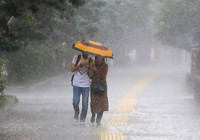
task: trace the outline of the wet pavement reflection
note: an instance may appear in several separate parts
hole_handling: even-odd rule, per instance
[[[16,95],[20,102],[14,107],[10,109],[5,109],[0,111],[0,140],[63,140],[67,139],[76,140],[81,139],[102,140],[106,139],[141,140],[154,140],[158,139],[167,140],[200,140],[200,112],[199,105],[194,100],[193,95],[186,87],[186,79],[187,69],[181,66],[165,67],[160,67],[154,66],[148,67],[141,66],[139,67],[128,67],[125,72],[124,68],[111,67],[109,70],[108,79],[108,87],[109,111],[104,113],[101,127],[90,123],[91,112],[89,106],[87,118],[85,123],[75,122],[73,119],[72,96],[72,88],[70,84],[70,73],[56,77],[50,79],[33,86],[24,88],[8,88],[6,91],[7,94]]]

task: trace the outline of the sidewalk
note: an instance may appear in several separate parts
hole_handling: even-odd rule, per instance
[[[182,68],[178,67],[174,68],[136,67],[122,68],[110,67],[107,80],[108,85],[109,111],[104,113],[101,127],[97,127],[89,122],[91,115],[89,106],[86,124],[81,124],[73,120],[72,95],[72,88],[70,84],[70,75],[68,75],[69,79],[62,75],[49,81],[38,84],[25,90],[18,91],[10,90],[10,94],[15,95],[19,98],[20,103],[15,107],[0,118],[0,140],[7,140],[62,140],[69,139],[74,140],[85,139],[89,140],[108,139],[112,140],[116,139],[133,140],[157,140],[155,139],[164,140],[196,140],[200,138],[200,114],[199,105],[195,102],[191,93],[187,93],[185,86],[185,81],[186,71]]]

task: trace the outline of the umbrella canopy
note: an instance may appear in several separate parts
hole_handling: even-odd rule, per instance
[[[83,40],[79,41],[74,44],[73,44],[72,48],[76,50],[78,50],[85,53],[101,57],[106,58],[113,58],[113,54],[110,48],[108,48],[105,46],[97,42],[93,41],[90,41]]]

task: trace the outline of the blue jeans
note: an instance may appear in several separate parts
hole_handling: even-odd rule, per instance
[[[85,121],[86,115],[87,115],[88,105],[89,91],[89,87],[81,87],[73,86],[73,106],[75,103],[78,107],[78,111],[79,109],[79,107],[80,97],[82,93],[82,109],[81,113],[80,120]],[[76,110],[75,111],[76,113]]]

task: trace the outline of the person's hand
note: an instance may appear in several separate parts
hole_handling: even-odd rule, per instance
[[[94,65],[94,62],[92,61],[91,63],[90,61],[88,65],[91,69]]]
[[[97,66],[93,65],[93,70],[96,71],[97,71],[96,67]]]
[[[94,61],[90,62],[88,65],[89,69],[91,69],[95,71],[97,71],[96,67],[94,63]]]
[[[82,61],[81,66],[88,66],[88,63],[87,62],[83,62]]]

